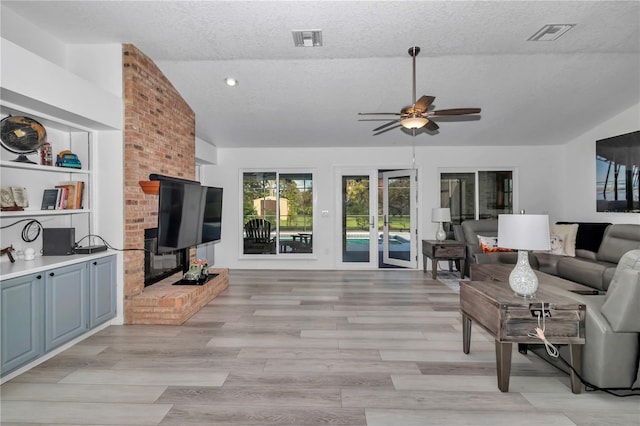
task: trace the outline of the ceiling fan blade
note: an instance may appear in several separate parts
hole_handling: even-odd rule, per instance
[[[370,121],[388,121],[392,118],[386,117],[388,118],[374,118],[358,119],[357,121],[369,122]]]
[[[459,115],[474,114],[482,112],[480,108],[457,108],[455,109],[446,109],[433,111],[429,112],[429,115],[439,116],[440,115]]]
[[[373,134],[375,136],[396,128],[401,127],[401,124],[397,124],[397,125],[390,127],[387,128],[378,132]]]
[[[430,120],[429,120],[425,126],[423,127],[428,130],[434,131],[439,129],[439,127],[434,121]]]
[[[423,112],[426,111],[433,102],[435,99],[435,97],[425,95],[416,101],[414,108],[415,111]]]
[[[400,115],[400,113],[394,112],[393,113],[377,112],[367,113],[359,112],[358,115]]]
[[[397,123],[401,120],[399,119],[395,120],[394,120],[380,126],[372,130],[375,132],[384,129],[384,128]]]

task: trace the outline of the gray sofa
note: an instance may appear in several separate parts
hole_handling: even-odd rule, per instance
[[[598,289],[601,293],[597,295],[581,295],[559,289],[555,290],[586,305],[585,324],[585,343],[582,347],[582,366],[580,374],[584,381],[597,388],[627,389],[640,388],[640,225],[623,224],[579,223],[575,257],[563,256],[546,253],[530,253],[531,266],[544,272]],[[497,220],[464,221],[462,225],[454,226],[455,238],[467,244],[467,264],[478,263],[515,263],[517,253],[482,253],[476,235],[497,236]],[[567,367],[549,356],[542,345],[529,345],[529,349],[567,372]],[[559,348],[564,359],[569,359],[567,346]]]
[[[530,264],[535,269],[603,291],[607,290],[612,279],[617,265],[621,257],[628,251],[640,248],[640,225],[630,224],[614,224],[577,222],[579,226],[576,246],[575,257],[563,256],[547,253],[530,253]],[[473,220],[463,222],[462,225],[454,225],[454,236],[456,240],[466,242],[465,276],[469,275],[470,265],[474,263],[516,263],[517,253],[482,253],[478,240],[477,235],[497,236],[498,220]],[[602,238],[600,242],[596,241],[602,231]]]

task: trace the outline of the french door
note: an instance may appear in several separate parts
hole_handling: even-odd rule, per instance
[[[362,268],[368,269],[393,266],[411,268],[417,268],[417,247],[416,243],[417,205],[416,170],[376,171],[349,170],[338,172],[337,185],[340,189],[340,209],[339,222],[341,249],[338,260],[339,264],[349,269]]]
[[[398,170],[381,173],[382,183],[382,242],[383,264],[409,268],[417,268],[417,220],[417,205],[416,170]]]
[[[338,263],[350,269],[361,268],[369,269],[378,267],[378,243],[377,172],[351,170],[339,174],[339,183],[341,198],[340,231],[341,251]]]

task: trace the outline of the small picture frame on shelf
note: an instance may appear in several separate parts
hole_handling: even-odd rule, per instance
[[[2,211],[21,211],[29,206],[28,197],[26,188],[20,187],[16,187],[2,186],[0,190],[0,206]]]

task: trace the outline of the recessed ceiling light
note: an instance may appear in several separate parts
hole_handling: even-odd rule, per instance
[[[227,77],[226,79],[225,77],[225,83],[229,86],[231,87],[236,86],[239,84],[237,79],[231,77]]]
[[[294,30],[292,31],[295,47],[318,47],[323,45],[322,38],[322,34],[321,30]]]
[[[564,34],[577,24],[547,24],[526,40],[529,41],[554,41]]]

